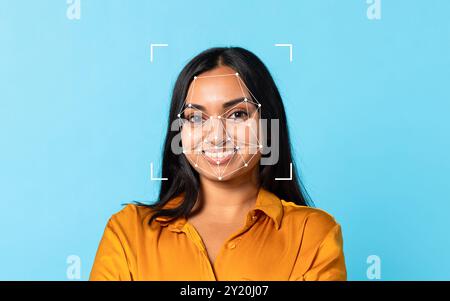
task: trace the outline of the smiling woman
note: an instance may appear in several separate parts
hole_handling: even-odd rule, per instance
[[[180,73],[174,88],[164,149],[162,176],[169,179],[162,182],[158,201],[152,204],[130,204],[110,218],[99,246],[90,276],[90,280],[346,280],[346,273],[341,228],[332,216],[323,210],[312,208],[307,194],[293,167],[289,180],[276,180],[289,175],[289,166],[294,166],[285,112],[279,92],[267,68],[254,54],[242,48],[210,48],[191,60]],[[269,155],[268,148],[279,153],[275,160],[263,161]],[[176,151],[173,145],[178,145],[183,152]],[[173,130],[174,123],[179,125]]]

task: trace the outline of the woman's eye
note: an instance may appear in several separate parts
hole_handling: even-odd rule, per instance
[[[201,123],[202,121],[202,117],[198,115],[195,115],[191,116],[188,118],[189,122],[194,123],[194,124]]]
[[[248,117],[248,115],[246,111],[240,110],[241,111],[236,111],[231,114],[229,118],[237,120],[243,119],[247,119]]]

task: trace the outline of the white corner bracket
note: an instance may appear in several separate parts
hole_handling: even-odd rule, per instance
[[[153,50],[154,52],[153,48],[156,47],[166,47],[170,45],[167,44],[151,44],[150,47],[151,45],[150,58],[151,63],[153,63]]]
[[[292,163],[290,163],[290,177],[288,178],[275,178],[275,180],[292,180]]]
[[[289,47],[290,53],[289,51],[290,57],[289,55],[290,59],[290,62],[294,61],[293,60],[293,44],[275,44],[276,47]]]
[[[168,180],[168,178],[155,178],[153,175],[153,162],[150,163],[151,175],[151,181],[157,181]]]

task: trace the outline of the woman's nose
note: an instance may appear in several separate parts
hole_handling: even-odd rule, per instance
[[[216,145],[222,145],[223,143],[226,139],[226,132],[225,127],[220,116],[216,117],[212,117],[209,121],[208,119],[209,125],[207,128],[206,138],[211,144]]]

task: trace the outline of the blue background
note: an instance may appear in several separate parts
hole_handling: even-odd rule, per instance
[[[282,94],[287,110],[297,162],[306,185],[317,206],[331,213],[343,227],[346,260],[349,280],[366,280],[367,258],[371,254],[381,257],[381,280],[417,280],[450,279],[450,217],[450,193],[448,188],[450,165],[449,120],[450,104],[450,0],[427,1],[383,0],[381,20],[369,20],[366,15],[368,5],[365,0],[255,1],[169,1],[81,0],[81,20],[69,20],[66,15],[66,0],[28,1],[0,0],[0,280],[66,280],[67,256],[74,254],[81,258],[81,280],[87,279],[107,219],[122,208],[120,204],[136,200],[154,202],[160,182],[150,181],[150,162],[158,171],[171,90],[181,68],[197,53],[212,46],[242,46],[254,52],[268,65]],[[169,47],[155,48],[154,61],[150,62],[150,43],[168,43]],[[289,62],[289,48],[275,47],[274,43],[293,43],[293,61]]]

